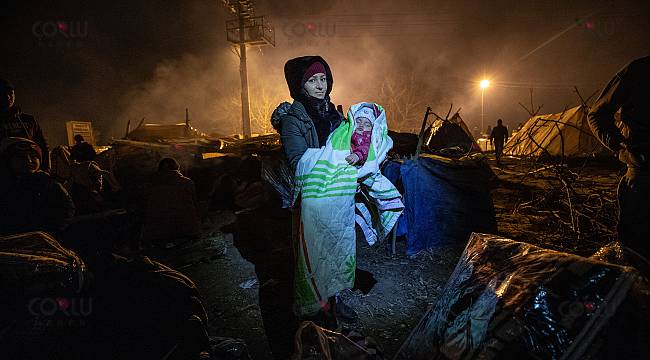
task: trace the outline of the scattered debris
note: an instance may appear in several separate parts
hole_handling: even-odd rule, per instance
[[[258,282],[256,278],[251,278],[239,284],[239,287],[243,289],[250,289],[254,286],[257,285]]]

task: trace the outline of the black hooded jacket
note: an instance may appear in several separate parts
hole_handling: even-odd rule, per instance
[[[629,63],[611,79],[591,108],[588,118],[592,130],[602,143],[611,150],[615,151],[624,150],[619,153],[619,159],[625,162],[629,166],[643,168],[647,170],[650,166],[648,159],[650,155],[650,56],[645,56]],[[623,125],[623,133],[616,123],[615,114],[620,108],[621,114],[621,121]],[[627,149],[621,149],[621,143],[626,145]]]
[[[272,117],[273,125],[280,134],[285,154],[293,171],[300,158],[308,148],[318,148],[325,145],[327,138],[341,123],[342,117],[334,105],[330,102],[329,97],[333,84],[333,79],[331,71],[326,61],[321,56],[306,56],[288,60],[284,68],[285,76],[291,96],[295,100],[293,104],[284,103],[279,105]],[[325,99],[320,100],[309,97],[304,90],[302,79],[307,68],[316,62],[321,62],[326,70],[327,89]]]
[[[41,169],[49,169],[49,150],[43,133],[38,123],[32,115],[22,113],[18,107],[14,106],[7,112],[0,112],[0,141],[5,138],[10,137],[20,137],[29,139],[38,144],[42,152]]]
[[[318,62],[322,63],[324,65],[326,72],[326,78],[328,87],[326,93],[326,99],[331,92],[333,84],[333,77],[328,63],[321,56],[304,56],[288,60],[284,67],[285,78],[288,85],[291,97],[295,100],[304,100],[304,95],[302,79],[305,72],[313,63]]]

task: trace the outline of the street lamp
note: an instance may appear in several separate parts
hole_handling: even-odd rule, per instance
[[[484,79],[480,81],[481,95],[481,127],[480,131],[481,135],[484,129],[484,95],[485,89],[489,87],[490,85],[490,81],[486,79]]]

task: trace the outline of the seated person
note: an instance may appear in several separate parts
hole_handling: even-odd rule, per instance
[[[47,173],[40,170],[41,149],[36,143],[26,138],[9,137],[2,140],[0,144],[0,235],[6,235],[34,231],[45,231],[55,235],[65,227],[74,214],[74,205],[70,196],[60,183],[55,180]]]
[[[87,161],[72,168],[73,178],[72,184],[69,189],[70,194],[76,207],[76,215],[84,215],[103,212],[111,209],[112,207],[109,201],[108,201],[112,194],[111,190],[105,188],[103,177],[109,174],[109,172],[101,169],[95,161]]]
[[[142,202],[143,232],[143,241],[148,242],[172,242],[176,239],[198,236],[202,227],[197,207],[194,182],[181,174],[178,162],[171,158],[165,158],[160,161],[158,170],[150,182],[145,187]]]
[[[82,135],[78,134],[74,136],[75,144],[70,151],[71,159],[80,162],[89,161],[93,161],[96,156],[96,152],[91,144],[86,142]]]

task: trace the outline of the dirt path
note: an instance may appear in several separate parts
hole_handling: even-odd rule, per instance
[[[259,283],[251,284],[250,280],[256,280],[254,266],[243,258],[233,244],[232,235],[224,234],[217,229],[235,220],[231,212],[218,212],[210,215],[208,219],[208,226],[206,230],[212,237],[224,250],[222,256],[212,261],[191,266],[181,270],[187,275],[194,280],[203,298],[205,307],[209,318],[209,334],[218,336],[243,339],[246,343],[253,359],[272,359],[271,353],[264,333],[259,306],[258,291]],[[249,281],[246,289],[239,286]]]
[[[359,291],[345,291],[341,298],[359,313],[359,321],[352,328],[374,339],[382,349],[386,358],[392,358],[411,331],[428,309],[438,298],[460,255],[462,249],[441,249],[420,253],[416,258],[408,258],[405,254],[406,246],[405,242],[398,242],[395,256],[391,255],[387,246],[370,247],[366,244],[358,244],[358,268],[372,272],[378,282],[366,296]]]

